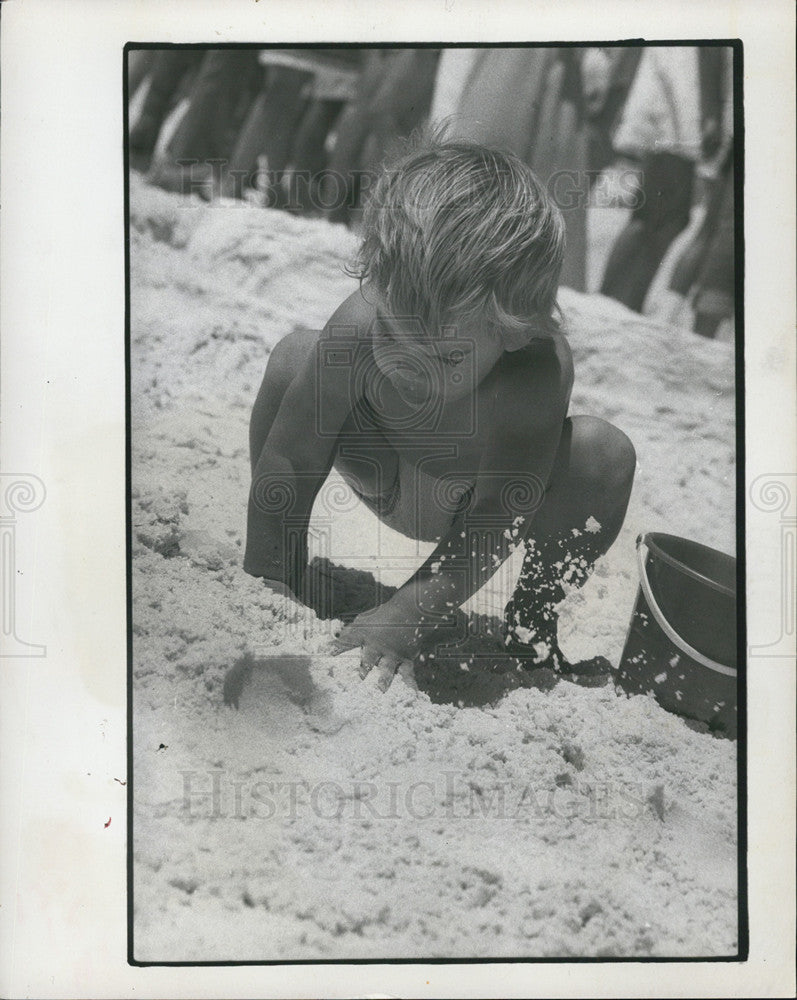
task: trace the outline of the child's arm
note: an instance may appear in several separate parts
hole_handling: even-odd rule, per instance
[[[361,645],[409,659],[429,643],[449,643],[463,637],[459,608],[492,577],[527,533],[544,496],[559,444],[568,401],[554,381],[533,379],[530,384],[538,383],[531,394],[529,377],[519,365],[507,384],[501,385],[500,413],[493,415],[490,439],[483,451],[471,506],[455,522],[420,569],[383,605],[358,617],[341,635],[341,645]],[[518,414],[523,414],[525,426],[518,426]]]
[[[322,345],[330,325],[321,335],[320,350],[312,350],[287,389],[253,470],[248,506],[244,571],[252,575],[284,583],[301,596],[303,576],[307,565],[307,527],[315,498],[333,463],[336,435],[351,410],[350,387],[350,368],[331,366],[325,363]],[[323,411],[323,427],[319,423],[319,406]]]

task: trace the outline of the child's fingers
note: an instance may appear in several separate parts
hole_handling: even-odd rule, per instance
[[[407,660],[402,660],[399,665],[396,674],[401,677],[405,684],[414,691],[419,691],[415,677],[413,661]]]
[[[390,653],[383,653],[377,648],[363,644],[360,656],[359,675],[361,679],[365,679],[374,668],[376,668],[376,685],[383,692],[389,688],[397,672],[401,669],[402,675],[409,686],[417,690],[414,678],[412,662]],[[336,656],[343,652],[349,651],[355,647],[343,644],[340,639],[334,639],[330,648],[330,654]]]
[[[359,672],[361,679],[364,679],[370,672],[373,667],[380,661],[381,655],[380,651],[372,647],[365,646],[362,650]]]
[[[364,645],[363,638],[350,626],[345,626],[335,630],[329,644],[329,654],[337,656],[341,653],[354,650]]]
[[[401,662],[400,658],[389,654],[384,654],[379,660],[377,664],[377,686],[383,693],[390,687],[396,672]]]
[[[359,644],[345,642],[339,639],[334,639],[330,644],[328,651],[328,655],[337,656],[343,653],[352,651],[358,648]]]

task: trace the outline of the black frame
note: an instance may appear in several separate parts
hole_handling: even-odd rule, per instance
[[[745,962],[749,956],[749,921],[747,863],[747,751],[746,676],[747,630],[746,599],[737,601],[738,705],[737,762],[737,828],[738,952],[734,955],[698,957],[528,957],[452,958],[328,959],[287,959],[208,961],[141,961],[134,958],[133,911],[133,693],[131,451],[130,283],[130,241],[128,121],[128,51],[144,49],[270,49],[319,48],[498,48],[521,47],[535,48],[628,47],[730,47],[733,51],[735,248],[735,365],[736,439],[736,544],[737,594],[746,595],[746,518],[744,358],[744,157],[743,42],[739,39],[680,39],[648,41],[638,38],[618,40],[603,40],[528,42],[430,42],[396,41],[381,43],[296,42],[292,43],[128,43],[124,46],[122,74],[123,120],[125,272],[125,398],[126,441],[125,462],[127,655],[127,963],[135,967],[210,967],[302,965],[519,964],[544,964]]]

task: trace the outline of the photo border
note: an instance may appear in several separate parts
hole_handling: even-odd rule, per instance
[[[130,966],[143,968],[162,967],[320,966],[429,965],[543,964],[712,963],[745,962],[749,956],[749,926],[747,848],[747,772],[746,663],[747,656],[746,517],[744,319],[744,105],[743,100],[744,48],[742,38],[697,39],[622,39],[610,41],[479,42],[403,41],[399,42],[187,43],[129,42],[124,46],[122,75],[124,172],[125,276],[126,521],[127,583],[127,797],[127,961]],[[733,54],[735,326],[734,362],[736,462],[735,466],[737,594],[745,597],[737,600],[738,725],[737,738],[737,953],[723,956],[597,956],[429,957],[425,956],[333,959],[147,960],[135,959],[134,918],[133,826],[134,822],[132,545],[132,490],[130,307],[130,209],[128,53],[143,50],[302,49],[484,48],[584,48],[597,46],[618,48],[715,47],[731,48]]]

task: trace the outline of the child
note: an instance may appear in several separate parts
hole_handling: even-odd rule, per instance
[[[472,143],[432,140],[405,155],[379,178],[366,209],[359,261],[360,288],[340,305],[322,333],[294,332],[274,347],[253,411],[250,432],[253,481],[249,499],[245,571],[305,597],[306,529],[314,499],[333,465],[381,519],[411,537],[437,541],[436,549],[411,578],[380,606],[359,615],[339,636],[338,649],[361,647],[361,677],[376,666],[381,689],[420,652],[462,638],[460,606],[495,573],[521,541],[527,546],[521,577],[505,612],[506,650],[527,668],[545,666],[564,674],[605,673],[610,666],[603,657],[571,665],[558,648],[555,607],[569,587],[581,585],[620,532],[635,471],[635,451],[624,433],[599,418],[567,416],[573,378],[571,351],[553,316],[564,243],[562,216],[530,170],[517,158]]]

